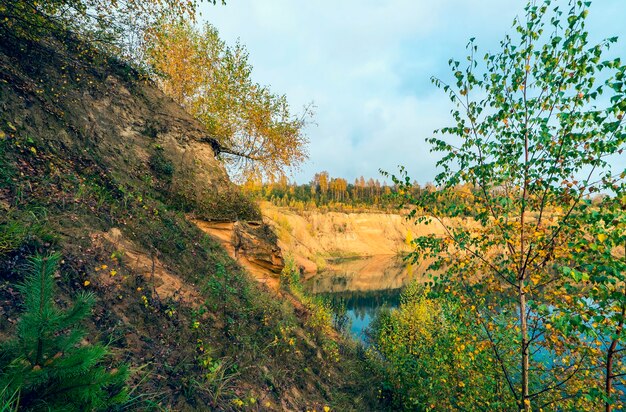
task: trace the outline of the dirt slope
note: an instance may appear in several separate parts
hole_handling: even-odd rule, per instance
[[[125,184],[132,184],[138,181],[163,193],[172,201],[191,208],[206,219],[219,219],[258,218],[258,214],[249,202],[241,201],[241,194],[231,183],[221,163],[216,159],[211,147],[202,141],[207,135],[207,131],[177,104],[158,90],[153,84],[125,65],[91,50],[80,42],[72,43],[66,48],[55,40],[29,45],[25,54],[23,43],[13,43],[7,38],[0,47],[0,100],[7,133],[19,130],[19,136],[28,136],[33,147],[40,145],[54,151],[61,150],[68,155],[74,155],[78,163],[96,162],[110,178]]]
[[[128,363],[134,372],[130,383],[134,399],[125,410],[322,410],[325,405],[335,410],[377,410],[374,376],[353,347],[325,335],[309,324],[308,315],[260,285],[233,260],[217,239],[200,230],[190,219],[195,217],[206,222],[259,221],[260,213],[228,180],[227,175],[209,147],[201,142],[207,131],[136,71],[67,36],[35,42],[8,36],[0,38],[0,314],[0,339],[13,334],[21,309],[21,297],[14,286],[21,281],[24,262],[34,253],[62,252],[63,264],[56,278],[59,290],[58,303],[65,304],[83,290],[95,292],[98,302],[87,324],[91,339],[108,343],[114,362]]]

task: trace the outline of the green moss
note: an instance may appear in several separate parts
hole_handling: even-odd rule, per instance
[[[167,182],[171,182],[175,169],[173,163],[165,156],[164,151],[162,147],[157,145],[149,159],[149,164],[156,177],[162,180]]]

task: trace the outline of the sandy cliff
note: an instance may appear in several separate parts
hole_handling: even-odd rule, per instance
[[[268,202],[263,202],[261,207],[264,218],[274,228],[279,238],[279,245],[285,254],[291,254],[306,273],[314,273],[331,265],[334,258],[365,256],[390,256],[407,253],[412,249],[408,241],[416,236],[432,233],[442,234],[444,229],[441,225],[433,223],[429,225],[417,224],[406,220],[404,216],[398,214],[378,213],[351,213],[308,211],[297,212],[286,208],[277,207]]]

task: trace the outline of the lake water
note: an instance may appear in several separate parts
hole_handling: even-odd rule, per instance
[[[325,270],[307,279],[303,283],[305,291],[311,294],[324,296],[336,305],[341,304],[345,305],[347,315],[350,321],[350,335],[368,345],[366,330],[382,307],[395,308],[399,306],[400,294],[406,285],[425,271],[424,267],[414,267],[403,262],[400,258],[393,256],[376,256],[374,257],[345,260],[333,263]],[[534,363],[538,362],[551,367],[557,355],[542,350],[534,354]],[[625,392],[626,388],[622,381],[617,380],[614,384],[615,388]],[[626,402],[626,395],[622,395],[620,399]]]
[[[329,267],[308,279],[303,283],[305,291],[311,294],[324,296],[336,305],[345,304],[347,315],[351,323],[350,328],[351,335],[360,340],[365,341],[365,331],[382,307],[394,308],[398,306],[401,292],[404,286],[414,278],[416,270],[398,257],[387,255],[345,260],[332,263]]]

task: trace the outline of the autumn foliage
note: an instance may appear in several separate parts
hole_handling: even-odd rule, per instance
[[[234,178],[240,181],[255,179],[275,180],[290,170],[299,166],[307,157],[306,146],[308,142],[303,130],[312,113],[309,105],[298,117],[292,114],[286,96],[274,94],[268,87],[252,81],[252,70],[245,47],[238,43],[229,48],[219,37],[217,30],[207,23],[199,30],[187,22],[170,23],[162,21],[148,30],[145,54],[160,87],[206,126],[210,136],[219,142],[219,150]]]

